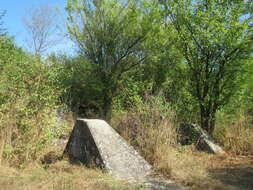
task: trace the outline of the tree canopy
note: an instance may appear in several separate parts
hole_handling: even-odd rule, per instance
[[[161,1],[168,24],[172,24],[177,35],[175,37],[176,44],[175,44],[184,57],[189,69],[189,76],[192,94],[198,101],[201,117],[201,126],[210,133],[214,131],[215,115],[217,110],[228,103],[230,98],[236,91],[238,81],[247,64],[252,57],[253,38],[252,15],[247,7],[247,3],[244,1],[194,1],[183,0],[181,1]]]

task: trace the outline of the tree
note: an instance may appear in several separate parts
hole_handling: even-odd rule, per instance
[[[29,34],[29,38],[27,41],[28,45],[31,49],[34,54],[39,56],[46,52],[46,51],[54,46],[58,43],[59,43],[62,38],[63,37],[59,37],[59,35],[57,25],[60,21],[58,12],[56,8],[52,6],[41,6],[34,8],[30,9],[27,15],[23,18],[23,22],[25,26],[25,27]]]
[[[175,31],[177,35],[175,39],[175,44],[182,54],[188,67],[191,90],[191,94],[195,97],[199,105],[201,127],[211,134],[213,133],[215,125],[215,114],[221,107],[227,104],[230,98],[236,91],[237,87],[236,85],[242,73],[245,63],[251,58],[253,41],[253,35],[252,14],[249,8],[253,6],[251,1],[234,1],[224,0],[220,1],[216,0],[211,1],[207,0],[183,0],[175,1],[159,0],[164,10],[165,18],[169,24],[173,25]]]
[[[103,85],[102,94],[103,104],[101,110],[101,115],[108,120],[110,121],[112,101],[116,94],[119,88],[118,82],[124,78],[123,74],[144,61],[146,57],[144,51],[143,43],[145,40],[151,24],[145,14],[141,14],[138,3],[133,0],[127,1],[108,0],[94,1],[69,0],[68,3],[67,10],[69,15],[68,19],[69,23],[68,29],[71,37],[77,44],[79,48],[79,53],[94,66],[94,72],[99,78]]]

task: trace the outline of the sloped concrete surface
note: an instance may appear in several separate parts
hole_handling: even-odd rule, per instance
[[[179,128],[178,130],[179,136],[178,141],[183,145],[187,145],[195,143],[197,148],[200,150],[210,152],[208,153],[221,154],[226,152],[217,144],[213,142],[215,141],[209,136],[205,130],[204,130],[199,126],[195,124],[193,124],[181,123]]]
[[[131,181],[140,180],[152,172],[151,167],[132,147],[128,146],[127,142],[112,128],[106,122],[102,120],[92,119],[78,119],[72,133],[68,143],[66,147],[65,151],[73,161],[77,160],[89,165],[93,163],[104,169],[115,177],[119,179],[123,179]]]
[[[151,166],[130,146],[127,143],[112,127],[103,120],[93,119],[77,119],[76,123],[66,147],[65,154],[68,154],[69,158],[74,161],[80,161],[87,165],[94,164],[101,168],[102,168],[116,178],[129,181],[131,183],[142,184],[146,190],[151,190],[181,190],[182,188],[177,185],[173,182],[168,180],[160,179],[151,176],[153,172]]]
[[[226,152],[220,147],[220,146],[213,142],[215,141],[199,126],[195,124],[196,125],[192,125],[196,130],[200,132],[201,136],[200,135],[200,140],[198,144],[198,148],[204,150],[205,150],[211,153],[218,154],[222,154]]]
[[[117,178],[121,179],[125,179],[132,180],[141,179],[147,175],[151,173],[151,167],[133,148],[129,146],[123,138],[111,127],[103,120],[95,120],[82,119],[81,121],[85,122],[90,130],[91,133],[97,147],[102,158],[106,171],[110,173]]]

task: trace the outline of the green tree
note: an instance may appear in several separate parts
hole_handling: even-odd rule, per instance
[[[123,79],[123,73],[127,72],[137,65],[142,64],[146,57],[144,50],[143,44],[149,31],[151,24],[149,19],[139,7],[139,2],[133,0],[127,1],[106,0],[94,1],[69,0],[67,8],[69,15],[68,19],[69,23],[69,27],[68,27],[71,38],[76,42],[79,48],[80,55],[85,57],[89,62],[93,64],[93,71],[102,83],[102,97],[103,103],[101,116],[109,120],[110,120],[112,103],[113,99],[117,93],[119,85],[119,81]]]
[[[212,134],[215,126],[215,114],[222,106],[227,104],[230,98],[237,89],[237,85],[244,68],[245,63],[251,58],[253,41],[253,34],[252,15],[249,8],[252,7],[252,2],[248,1],[212,0],[214,1],[204,0],[180,0],[174,1],[160,0],[164,11],[164,15],[167,23],[173,25],[174,29],[176,33],[175,44],[183,56],[188,67],[189,73],[189,78],[191,89],[191,93],[196,99],[199,105],[201,127]]]
[[[64,55],[51,55],[49,58],[50,62],[54,63],[52,66],[56,72],[57,78],[57,82],[55,85],[60,89],[62,89],[60,97],[60,101],[68,106],[71,110],[74,116],[91,117],[98,115],[103,104],[102,98],[103,96],[102,92],[103,88],[103,84],[100,81],[98,76],[94,73],[94,69],[92,64],[82,57],[78,56],[72,57],[68,57]]]

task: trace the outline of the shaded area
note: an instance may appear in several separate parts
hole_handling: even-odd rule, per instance
[[[246,190],[252,190],[253,188],[253,160],[249,161],[251,162],[240,164],[232,164],[225,167],[220,168],[216,168],[210,169],[208,171],[211,177],[217,180],[226,185],[230,185],[237,189]]]
[[[104,164],[96,144],[94,139],[86,123],[81,121],[82,120],[77,120],[77,121],[73,130],[70,137],[63,154],[64,156],[68,156],[72,164],[73,163],[77,163],[81,162],[87,166],[88,167],[95,165],[101,168],[104,168]]]

